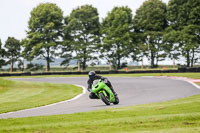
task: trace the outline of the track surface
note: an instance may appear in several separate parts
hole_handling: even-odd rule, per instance
[[[67,114],[81,112],[83,112],[100,109],[112,107],[118,107],[134,105],[151,103],[165,101],[190,96],[197,94],[200,94],[200,90],[188,83],[184,81],[175,80],[171,79],[166,79],[151,77],[153,78],[145,77],[109,77],[109,81],[110,80],[114,88],[118,94],[120,101],[120,105],[115,105],[107,106],[100,100],[92,100],[88,98],[89,92],[85,93],[84,95],[77,99],[69,102],[64,102],[47,106],[40,107],[36,108],[23,110],[19,111],[0,114],[0,118],[11,118],[24,117],[37,116],[46,115]],[[16,79],[13,80],[23,80],[37,82],[63,83],[74,84],[81,85],[87,87],[87,77],[67,77],[65,78],[38,78]]]

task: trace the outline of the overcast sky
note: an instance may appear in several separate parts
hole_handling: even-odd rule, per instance
[[[71,13],[72,9],[76,8],[81,5],[90,4],[97,8],[99,13],[100,20],[105,17],[106,17],[108,11],[111,11],[114,6],[127,6],[132,9],[134,15],[137,8],[138,9],[142,4],[145,0],[70,0],[72,1],[64,0],[1,0],[0,3],[0,38],[3,44],[4,44],[8,37],[9,36],[15,37],[17,39],[21,40],[21,39],[26,37],[26,33],[25,30],[27,30],[28,21],[30,17],[30,13],[32,9],[38,5],[40,3],[50,2],[55,3],[63,10],[65,16],[69,15]],[[163,0],[166,4],[169,0]]]

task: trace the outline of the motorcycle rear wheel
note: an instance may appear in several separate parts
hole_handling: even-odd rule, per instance
[[[106,105],[110,105],[109,97],[106,97],[102,91],[99,95],[100,95],[101,99]]]
[[[112,103],[116,105],[117,104],[119,104],[119,100],[118,96],[115,96],[115,102]]]

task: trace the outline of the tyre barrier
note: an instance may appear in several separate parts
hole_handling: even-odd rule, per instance
[[[23,73],[0,73],[0,77],[11,76],[31,76],[31,72],[27,72]]]
[[[182,68],[178,68],[178,72],[200,72],[200,67],[180,67]]]

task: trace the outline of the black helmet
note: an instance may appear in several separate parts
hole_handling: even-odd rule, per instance
[[[95,71],[90,71],[88,74],[88,75],[91,81],[92,80],[93,81],[94,80],[96,75]]]

